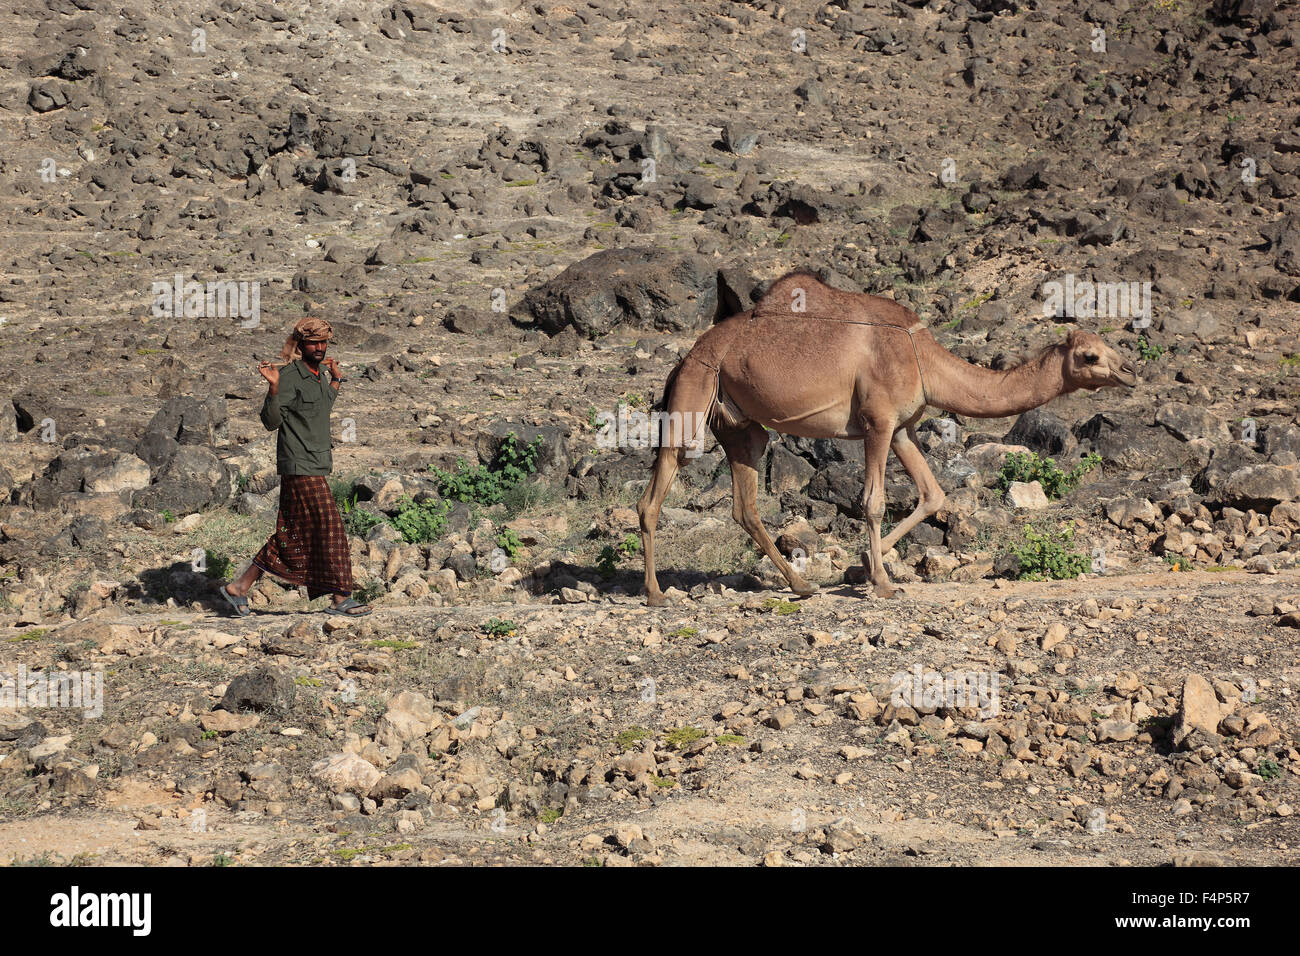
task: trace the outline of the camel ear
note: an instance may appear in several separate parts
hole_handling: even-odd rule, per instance
[[[1067,336],[1066,343],[1069,348],[1073,349],[1079,346],[1082,342],[1083,334],[1081,330],[1077,329],[1072,329]]]

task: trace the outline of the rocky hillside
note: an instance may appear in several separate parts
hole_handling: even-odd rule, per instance
[[[440,861],[721,863],[1294,861],[1300,548],[1299,391],[1300,2],[1256,0],[665,3],[428,3],[48,0],[0,4],[0,365],[0,856],[146,863]],[[773,279],[801,267],[839,288],[887,295],[916,311],[944,346],[971,362],[1004,369],[1077,328],[1096,332],[1141,370],[1137,389],[1074,393],[1014,419],[933,418],[920,433],[948,501],[885,559],[906,594],[886,603],[862,586],[861,443],[771,436],[759,502],[774,539],[823,590],[798,602],[731,517],[729,470],[719,447],[692,459],[663,511],[659,565],[670,608],[644,609],[635,511],[653,453],[608,422],[639,421],[701,329],[752,304]],[[332,321],[346,381],[335,409],[334,485],[349,527],[357,585],[377,611],[359,622],[326,618],[298,592],[263,579],[247,620],[225,619],[214,587],[244,565],[272,529],[279,488],[255,362],[276,355],[293,320],[314,313]],[[102,675],[102,712],[20,704],[21,675]],[[930,693],[912,675],[982,675],[979,701]],[[891,459],[889,521],[912,509],[916,489]]]

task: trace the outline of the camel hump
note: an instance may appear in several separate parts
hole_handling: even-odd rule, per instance
[[[925,325],[915,313],[891,299],[862,293],[848,292],[832,288],[809,272],[794,272],[777,279],[754,306],[752,312],[755,320],[778,318],[828,319],[897,327],[913,332],[924,329]]]

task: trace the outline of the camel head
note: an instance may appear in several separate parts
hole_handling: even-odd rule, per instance
[[[1136,370],[1132,362],[1124,360],[1096,334],[1080,330],[1072,330],[1062,347],[1065,351],[1064,376],[1072,391],[1079,388],[1093,390],[1110,386],[1135,387],[1137,380]]]

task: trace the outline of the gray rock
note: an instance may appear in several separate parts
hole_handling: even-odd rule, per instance
[[[258,712],[286,714],[292,707],[296,693],[295,685],[289,676],[273,668],[264,667],[239,675],[231,680],[219,707],[231,713]]]
[[[145,429],[145,433],[158,432],[171,438],[183,445],[211,445],[228,440],[228,412],[225,398],[218,395],[211,395],[201,402],[191,396],[180,396],[169,399],[150,421]]]
[[[1155,418],[1155,423],[1164,427],[1172,434],[1183,441],[1190,441],[1194,439],[1205,439],[1213,441],[1227,441],[1231,439],[1226,420],[1221,416],[1201,407],[1171,402],[1163,405],[1158,409]]]
[[[718,317],[717,273],[696,255],[657,250],[630,248],[603,250],[573,265],[545,284],[528,292],[512,313],[514,321],[534,324],[551,336],[570,326],[587,338],[602,335],[621,325],[664,331],[683,331],[704,328]]]

